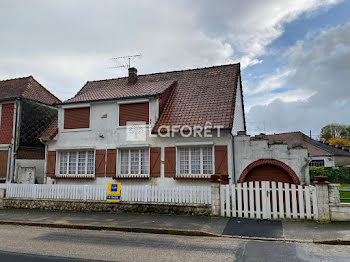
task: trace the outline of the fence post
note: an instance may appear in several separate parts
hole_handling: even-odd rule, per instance
[[[329,182],[325,181],[326,182],[322,182],[316,181],[315,183],[317,200],[318,218],[319,221],[325,222],[330,221],[330,217],[329,200],[329,195],[328,186]]]
[[[329,184],[328,190],[329,196],[329,203],[332,204],[336,204],[340,203],[340,194],[339,190],[340,184]]]
[[[1,188],[0,191],[0,209],[3,209],[3,199],[5,198],[6,194],[6,189],[5,188]]]
[[[211,214],[214,216],[220,216],[220,183],[217,181],[212,181],[211,186]]]

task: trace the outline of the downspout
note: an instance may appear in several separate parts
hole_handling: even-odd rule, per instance
[[[19,117],[20,117],[21,104],[19,99],[17,99],[14,104],[15,106],[15,121],[14,125],[13,144],[11,162],[11,167],[8,181],[6,182],[12,183],[12,182],[14,175],[15,160],[18,148],[19,143],[19,139],[20,137],[18,133],[20,132],[20,121]]]
[[[41,143],[43,143],[45,146],[45,155],[44,170],[44,184],[47,184],[47,175],[45,174],[47,174],[46,170],[47,172],[47,161],[48,147],[47,143],[44,140],[40,139],[39,139]]]
[[[234,137],[232,133],[232,131],[229,133],[231,134],[232,142],[232,158],[233,174],[233,182],[235,185],[236,181],[236,177],[235,164],[235,150],[234,141]]]

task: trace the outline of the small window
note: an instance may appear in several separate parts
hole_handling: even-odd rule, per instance
[[[118,176],[121,177],[149,177],[149,148],[138,148],[134,149],[120,149],[119,152],[119,165]]]
[[[59,163],[58,172],[57,176],[66,177],[94,177],[94,168],[95,156],[94,151],[63,151],[59,153]]]
[[[324,167],[324,160],[312,160],[309,164],[309,166],[320,167]]]
[[[211,146],[209,147],[178,147],[178,172],[177,176],[184,177],[188,176],[193,177],[210,176],[213,172],[213,150]]]
[[[78,108],[64,109],[64,129],[74,129],[89,128],[90,126],[90,107],[86,107],[82,108]]]

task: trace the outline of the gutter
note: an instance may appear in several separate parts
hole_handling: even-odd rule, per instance
[[[86,103],[101,102],[105,102],[121,100],[131,99],[142,98],[154,98],[158,97],[158,94],[153,94],[155,95],[150,95],[134,96],[122,97],[114,98],[102,99],[88,100],[84,101],[68,102],[57,103],[56,105],[58,106],[72,104]]]
[[[39,141],[45,145],[45,154],[44,159],[45,157],[44,166],[44,184],[47,184],[47,175],[46,177],[47,171],[47,161],[48,147],[47,142],[40,138]]]
[[[37,100],[28,98],[21,96],[17,97],[14,97],[10,98],[0,99],[0,102],[7,102],[12,101],[25,100],[37,103],[50,107],[55,108],[55,104],[57,103],[51,104],[45,103]]]

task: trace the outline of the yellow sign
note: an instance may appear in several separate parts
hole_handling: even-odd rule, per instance
[[[108,185],[107,198],[107,202],[120,202],[121,188],[121,183],[109,183]]]

